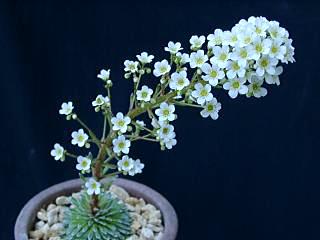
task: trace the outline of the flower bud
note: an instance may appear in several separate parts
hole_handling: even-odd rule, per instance
[[[128,126],[127,129],[128,132],[131,132],[132,131],[132,127],[130,126]]]
[[[147,75],[148,74],[152,73],[151,72],[151,68],[146,68]]]
[[[89,145],[91,144],[87,142],[86,144],[85,142],[85,148],[89,149],[91,145]]]
[[[66,120],[71,120],[71,115],[67,115],[66,118]]]
[[[106,82],[108,87],[112,87],[113,84],[111,80],[110,79],[106,81],[108,82]]]
[[[72,114],[72,118],[73,120],[77,119],[77,115],[76,114]]]
[[[99,112],[100,111],[100,107],[98,106],[96,107],[95,108],[95,112]]]
[[[142,69],[138,71],[140,72],[139,73],[143,75],[145,72],[145,71],[146,70]]]
[[[198,68],[197,70],[197,74],[200,75],[202,72],[202,70]]]
[[[150,102],[152,103],[150,104],[155,104],[156,102],[157,101],[153,98],[151,98]]]
[[[126,73],[124,76],[125,79],[129,79],[131,75],[131,73]]]
[[[139,78],[135,76],[133,79],[133,80],[135,83],[138,82]]]

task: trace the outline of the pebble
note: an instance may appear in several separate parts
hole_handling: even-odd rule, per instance
[[[70,204],[70,201],[68,197],[64,196],[61,196],[57,198],[55,202],[57,203],[55,204],[62,206]]]
[[[49,211],[56,208],[56,205],[54,204],[49,204],[47,208],[47,211]]]
[[[110,192],[114,193],[120,200],[124,201],[128,198],[130,197],[127,191],[126,192],[123,188],[113,185],[110,188]]]
[[[53,224],[58,222],[58,216],[60,209],[59,207],[56,207],[47,212],[48,223],[50,226],[53,225]]]
[[[152,230],[148,228],[142,228],[141,233],[142,238],[146,240],[153,240],[154,238],[154,234]]]
[[[35,226],[35,230],[38,230],[42,228],[45,224],[45,222],[43,221],[39,221],[37,222],[36,222]]]
[[[37,217],[39,220],[46,221],[48,220],[47,215],[47,214],[46,210],[42,209],[37,213]]]
[[[110,193],[121,201],[125,203],[133,220],[132,225],[133,235],[125,240],[163,240],[162,235],[163,229],[161,212],[154,206],[145,202],[141,197],[140,199],[130,196],[126,190],[113,184],[110,188]],[[29,232],[29,240],[62,240],[61,235],[63,234],[64,228],[63,222],[66,210],[71,207],[71,198],[66,196],[58,196],[55,201],[47,206],[46,209],[40,209],[37,215],[37,219],[35,224],[33,230]],[[79,198],[80,193],[73,193],[71,197]]]

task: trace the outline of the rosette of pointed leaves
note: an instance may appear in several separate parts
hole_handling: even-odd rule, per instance
[[[110,193],[101,193],[99,196],[99,208],[95,214],[92,213],[90,206],[91,197],[86,193],[82,193],[80,198],[72,198],[71,202],[73,206],[66,212],[65,223],[65,235],[63,239],[68,240],[123,240],[127,238],[131,235],[131,226],[132,220],[126,207],[126,206],[117,199],[112,197]]]

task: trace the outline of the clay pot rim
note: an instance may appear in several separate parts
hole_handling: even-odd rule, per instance
[[[16,220],[14,231],[15,240],[28,240],[28,232],[34,223],[37,212],[45,205],[47,205],[55,200],[58,196],[65,195],[69,195],[80,190],[81,188],[81,179],[74,179],[54,185],[44,190],[36,195],[26,203]],[[115,180],[114,184],[125,189],[131,196],[143,198],[145,201],[150,203],[157,207],[162,213],[164,228],[162,240],[175,240],[178,232],[178,221],[176,213],[171,204],[160,194],[146,185],[130,180],[119,178]]]

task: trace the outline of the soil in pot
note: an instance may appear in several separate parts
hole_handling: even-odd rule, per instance
[[[132,229],[133,235],[126,240],[158,240],[162,239],[162,232],[164,228],[163,225],[161,212],[154,206],[152,204],[146,203],[144,199],[130,196],[126,190],[113,184],[110,189],[110,193],[126,205],[133,220],[132,225]],[[65,211],[70,207],[70,200],[71,196],[60,196],[56,198],[54,203],[52,203],[38,211],[36,220],[32,229],[29,233],[29,240],[60,240],[64,230],[63,220]],[[79,197],[80,193],[73,193],[72,197]]]

